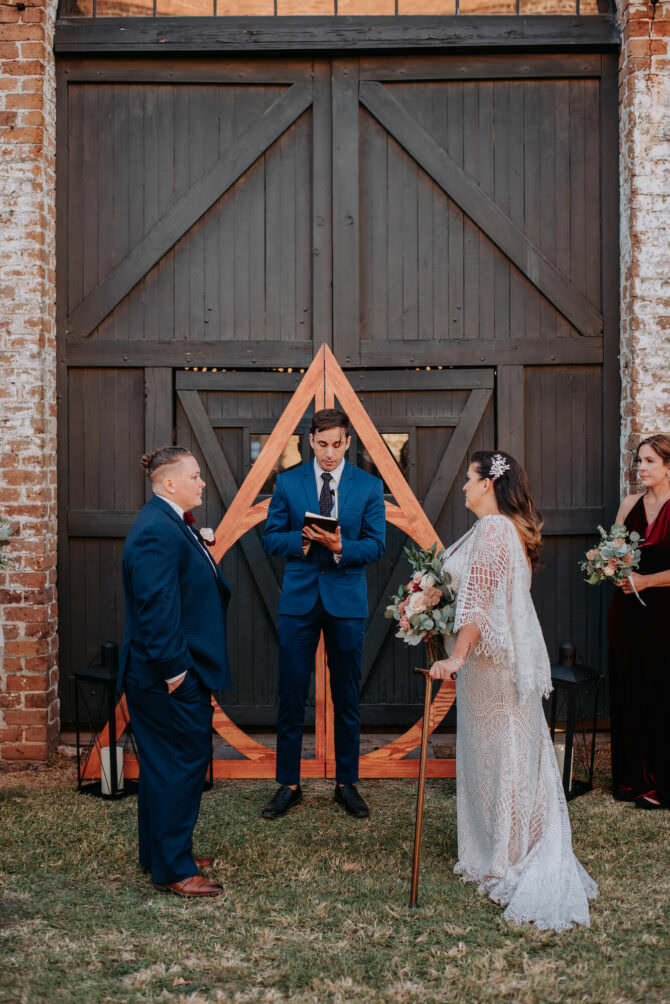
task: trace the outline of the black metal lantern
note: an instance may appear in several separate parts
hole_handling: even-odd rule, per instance
[[[109,799],[118,799],[129,793],[129,787],[123,778],[123,746],[117,742],[116,727],[116,710],[117,694],[116,685],[118,666],[118,646],[110,641],[101,645],[101,662],[75,674],[75,703],[78,788],[80,792],[99,796]],[[94,747],[97,735],[105,726],[109,726],[108,745],[100,750],[100,781],[83,782],[81,765],[86,763]],[[88,735],[87,743],[82,744],[82,732]],[[130,789],[137,790],[134,783]]]
[[[593,785],[598,699],[600,676],[598,671],[590,667],[576,663],[576,647],[570,642],[564,642],[559,647],[559,660],[551,668],[553,691],[551,699],[550,730],[562,775],[565,797],[569,800],[591,790]],[[590,743],[586,726],[578,727],[577,714],[578,703],[581,710],[588,706],[593,716]],[[557,727],[558,722],[565,723],[564,729]]]

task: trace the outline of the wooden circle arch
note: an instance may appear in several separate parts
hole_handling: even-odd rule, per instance
[[[317,408],[332,407],[336,397],[398,504],[386,503],[386,519],[423,548],[442,543],[332,352],[325,344],[318,351],[216,531],[216,544],[212,553],[217,562],[247,532],[266,519],[269,501],[254,502],[285,445],[313,399]],[[246,761],[216,761],[214,777],[274,777],[275,758],[272,751],[246,734],[215,704],[213,727],[230,745],[245,756]],[[418,777],[419,761],[405,759],[420,743],[423,724],[422,717],[410,729],[385,746],[360,757],[360,777]],[[326,730],[324,751],[318,728],[315,759],[303,759],[301,766],[302,777],[323,776],[323,758],[325,754],[327,776],[334,765],[334,750],[332,732]],[[432,734],[455,702],[455,684],[444,680],[431,705],[429,729]],[[446,758],[427,762],[429,777],[455,777],[455,760]],[[325,719],[333,721],[326,667],[326,674],[317,674],[316,695],[331,713]],[[324,658],[323,639],[316,656],[319,664]]]
[[[330,349],[324,344],[317,353],[216,530],[216,543],[211,553],[217,563],[244,534],[266,519],[270,500],[255,502],[274,465],[313,399],[317,408],[332,407],[336,397],[398,504],[386,502],[386,519],[425,549],[441,541]],[[243,756],[243,760],[214,760],[214,778],[275,778],[275,755],[273,750],[254,739],[237,726],[213,699],[213,728],[229,745]],[[422,717],[412,727],[385,746],[360,757],[359,776],[369,778],[418,777],[419,760],[406,758],[420,743],[423,724]],[[325,709],[324,721],[317,721],[315,758],[301,761],[301,776],[308,778],[334,775],[334,738],[327,724],[333,720],[323,639],[317,652],[317,663],[325,666],[325,673],[316,674],[317,709]],[[434,732],[455,701],[455,684],[444,680],[431,704],[429,731]],[[100,777],[100,750],[108,744],[108,726],[97,736],[82,772],[82,779]],[[455,759],[428,760],[428,777],[455,777]],[[119,738],[130,721],[124,696],[116,709],[116,733]],[[124,759],[125,777],[137,778],[139,767],[135,757],[127,754]]]

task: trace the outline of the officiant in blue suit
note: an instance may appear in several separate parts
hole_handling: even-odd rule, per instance
[[[278,475],[268,514],[263,540],[266,553],[287,558],[279,606],[279,706],[277,730],[277,791],[262,812],[270,820],[282,815],[301,801],[300,766],[305,707],[320,634],[324,633],[335,719],[336,784],[335,799],[352,817],[366,818],[370,811],[357,789],[360,733],[360,669],[367,614],[366,566],[380,558],[385,549],[385,512],[382,481],[346,461],[345,455],[350,443],[348,417],[339,409],[322,409],[313,415],[310,437],[314,460]],[[306,511],[336,518],[335,529],[305,525]]]
[[[123,582],[126,605],[126,626],[121,652],[118,687],[125,691],[140,762],[138,812],[140,864],[158,887],[188,898],[221,894],[223,887],[201,875],[199,869],[212,864],[212,857],[193,855],[192,840],[211,751],[212,691],[231,687],[226,646],[226,612],[231,592],[195,526],[191,510],[201,504],[204,485],[196,458],[184,447],[166,446],[142,457],[142,464],[151,482],[153,495],[141,511],[128,536],[123,551]]]

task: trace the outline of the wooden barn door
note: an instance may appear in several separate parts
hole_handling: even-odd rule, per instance
[[[124,536],[149,492],[138,463],[141,454],[183,433],[187,403],[175,403],[175,373],[194,366],[260,367],[308,365],[320,345],[331,339],[330,134],[329,64],[310,60],[209,60],[145,63],[133,60],[61,61],[58,68],[58,144],[60,412],[59,495],[62,719],[70,724],[74,718],[73,673],[96,658],[102,640],[120,640],[124,623],[119,564]],[[263,709],[270,698],[244,680],[245,694]]]
[[[601,665],[603,597],[582,585],[575,566],[596,525],[615,512],[617,484],[617,326],[616,57],[594,54],[440,54],[338,58],[164,58],[63,59],[58,62],[58,271],[61,665],[63,721],[73,720],[72,674],[96,656],[101,640],[121,638],[123,618],[119,565],[124,536],[147,494],[137,459],[143,450],[177,438],[193,445],[211,484],[202,521],[215,526],[304,370],[323,344],[331,348],[446,542],[466,526],[457,490],[468,450],[477,445],[506,447],[525,463],[546,522],[545,563],[534,588],[551,655],[561,640],[573,639],[583,660]],[[256,530],[223,563],[242,605],[233,619],[233,656],[243,668],[227,701],[238,723],[271,724],[276,686],[273,621],[280,569],[264,558]],[[391,643],[378,612],[398,577],[399,532],[391,530],[386,558],[369,573],[373,611],[368,636],[362,702],[368,724],[411,725],[420,704],[405,651]],[[306,456],[303,425],[287,448],[284,464]]]
[[[533,585],[550,653],[555,659],[560,641],[573,639],[583,661],[602,666],[604,594],[583,585],[576,566],[598,523],[613,518],[617,500],[618,381],[617,370],[616,61],[607,55],[480,55],[470,58],[430,55],[335,60],[332,75],[333,183],[333,349],[342,364],[364,370],[381,366],[405,368],[406,393],[398,385],[397,408],[411,399],[412,378],[427,387],[434,367],[492,367],[496,372],[493,441],[525,463],[534,495],[545,516],[545,562]],[[366,696],[374,700],[372,679]]]

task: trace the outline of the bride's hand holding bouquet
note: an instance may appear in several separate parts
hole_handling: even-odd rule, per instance
[[[398,629],[395,636],[413,647],[425,641],[431,666],[439,665],[440,661],[451,662],[445,659],[443,637],[452,633],[454,621],[456,594],[451,584],[451,578],[443,567],[444,550],[437,551],[437,545],[427,550],[412,547],[403,549],[413,573],[411,579],[400,587],[385,610],[385,617],[396,621]]]

